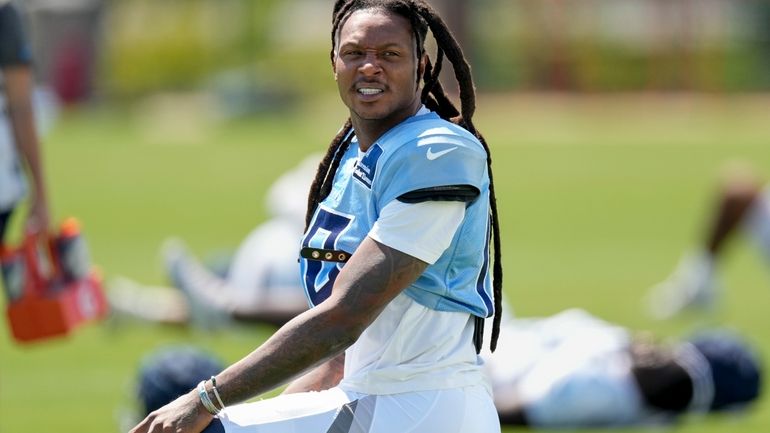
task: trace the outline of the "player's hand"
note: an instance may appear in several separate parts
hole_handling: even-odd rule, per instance
[[[30,205],[29,213],[26,222],[26,233],[46,233],[50,227],[49,214],[47,206],[44,200],[33,199],[32,203]]]
[[[201,433],[209,424],[214,417],[202,406],[195,390],[190,393],[183,395],[174,401],[159,409],[150,413],[145,419],[130,431],[130,433],[163,433],[167,432],[180,433]]]

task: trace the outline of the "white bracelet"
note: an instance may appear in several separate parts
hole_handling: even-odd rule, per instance
[[[216,398],[216,399],[221,406],[221,410],[220,411],[225,409],[225,407],[226,407],[221,398],[216,385],[216,378],[215,376],[211,376],[212,386],[213,391]]]
[[[197,389],[200,400],[204,407],[209,413],[213,415],[217,415],[221,410],[217,409],[211,400],[206,390],[205,385],[206,380],[202,380],[198,385]]]

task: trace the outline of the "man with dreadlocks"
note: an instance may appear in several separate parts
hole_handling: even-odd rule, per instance
[[[267,432],[354,432],[387,433],[400,431],[486,433],[501,429],[478,353],[482,346],[483,318],[495,314],[491,346],[494,350],[499,329],[501,270],[499,259],[499,235],[488,148],[471,121],[476,102],[469,67],[456,41],[438,15],[422,0],[338,0],[334,8],[331,61],[341,98],[351,116],[330,146],[311,187],[305,233],[300,254],[300,269],[311,309],[295,317],[249,355],[180,398],[147,416],[132,432],[184,431]],[[460,90],[461,110],[454,108],[437,81],[444,55],[452,62]],[[291,380],[302,373],[307,373],[290,384],[282,396],[256,403],[235,405]],[[423,45],[429,28],[437,42],[436,66],[431,63]],[[489,274],[490,237],[494,242],[493,278]]]

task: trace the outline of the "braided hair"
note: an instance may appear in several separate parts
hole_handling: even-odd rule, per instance
[[[423,0],[336,0],[333,11],[331,60],[334,64],[338,32],[353,12],[360,10],[383,10],[410,20],[416,43],[416,53],[418,61],[425,55],[428,59],[423,73],[421,99],[424,105],[442,118],[465,128],[478,139],[486,151],[488,168],[493,249],[493,282],[495,314],[491,340],[491,351],[495,350],[500,329],[502,306],[502,290],[503,274],[501,260],[501,244],[498,215],[492,171],[491,153],[485,139],[473,124],[472,119],[475,109],[475,89],[469,64],[465,58],[461,48],[440,16]],[[331,143],[319,166],[309,192],[306,222],[307,229],[317,206],[331,192],[333,179],[342,158],[352,139],[352,123],[349,118]],[[459,110],[446,94],[439,81],[439,76],[445,57],[452,63],[460,92],[460,106]],[[435,64],[426,56],[424,44],[429,29],[437,43]],[[477,319],[476,346],[479,351],[483,321]]]

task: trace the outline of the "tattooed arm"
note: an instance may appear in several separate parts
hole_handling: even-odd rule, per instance
[[[337,386],[342,379],[344,371],[345,353],[343,352],[322,364],[294,381],[284,390],[284,394],[313,391],[322,391]]]
[[[355,342],[360,335],[392,299],[421,275],[427,266],[425,262],[366,238],[337,277],[331,295],[326,301],[294,318],[281,328],[261,346],[217,376],[217,387],[225,405],[242,402],[279,386],[311,368],[342,354],[344,350]],[[151,431],[160,426],[174,426],[182,431],[199,432],[210,422],[211,418],[199,401],[197,393],[193,390],[165,407],[151,414],[131,432],[137,433]]]

